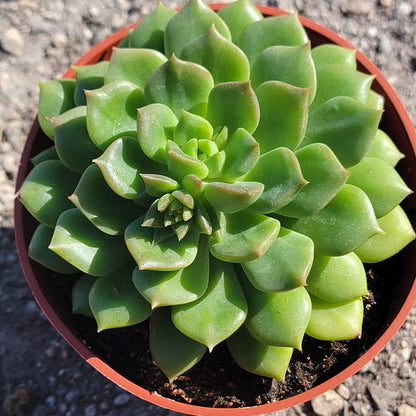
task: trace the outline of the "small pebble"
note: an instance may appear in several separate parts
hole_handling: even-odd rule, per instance
[[[130,395],[129,395],[125,393],[120,393],[114,398],[113,403],[116,406],[122,406],[126,404],[130,401]]]
[[[332,416],[336,415],[343,410],[344,406],[344,402],[341,396],[333,390],[328,391],[313,399],[312,398],[311,404],[312,408],[316,415],[321,416]]]
[[[23,52],[24,42],[23,38],[18,29],[13,26],[2,33],[0,39],[0,43],[1,49],[10,54],[16,56],[21,56]]]
[[[416,408],[413,407],[407,404],[403,404],[399,406],[397,411],[398,415],[399,416],[416,416]]]

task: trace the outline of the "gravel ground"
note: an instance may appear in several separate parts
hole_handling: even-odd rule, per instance
[[[13,239],[13,215],[14,181],[20,156],[27,134],[36,111],[38,81],[60,76],[66,68],[94,44],[128,23],[138,20],[155,6],[156,1],[116,0],[0,0],[0,287],[0,415],[50,415],[81,416],[178,415],[163,409],[152,406],[130,395],[108,381],[82,360],[61,338],[42,315],[27,286],[20,268]],[[399,94],[413,121],[416,120],[415,84],[416,80],[416,0],[298,0],[266,1],[259,2],[302,14],[340,33],[378,65]],[[397,414],[401,416],[416,415],[416,309],[414,308],[401,330],[384,350],[361,371],[334,390],[320,396],[311,402],[278,413],[279,416],[290,415],[386,415]],[[172,8],[182,5],[183,1],[170,0],[163,2]]]

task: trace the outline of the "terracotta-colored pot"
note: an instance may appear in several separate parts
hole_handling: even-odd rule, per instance
[[[179,412],[196,415],[255,415],[281,410],[309,400],[336,386],[354,374],[374,357],[389,341],[402,325],[416,300],[416,243],[411,244],[402,252],[403,272],[396,277],[396,292],[392,299],[388,320],[384,323],[385,330],[367,350],[351,364],[327,380],[304,392],[274,403],[245,408],[227,409],[209,408],[178,402],[148,391],[128,379],[113,369],[91,349],[84,343],[70,318],[69,308],[61,302],[55,286],[50,284],[51,272],[28,258],[28,245],[37,223],[16,199],[15,208],[15,232],[17,247],[22,267],[28,283],[38,303],[52,324],[75,350],[91,365],[111,380],[136,396],[160,406]],[[376,66],[361,53],[357,52],[358,70],[377,75],[372,88],[385,97],[385,110],[380,127],[391,136],[398,147],[406,156],[398,165],[398,171],[411,189],[416,189],[416,133],[403,105],[396,93]],[[51,145],[50,140],[42,133],[36,119],[31,129],[21,159],[16,186],[18,190],[31,168],[30,158]],[[127,34],[128,26],[98,44],[76,62],[77,66],[94,63],[103,59],[108,59],[112,49]],[[348,42],[331,31],[308,19],[299,17],[307,31],[313,46],[325,43],[335,43],[348,48],[354,48]],[[264,15],[280,15],[286,13],[270,7],[258,7]],[[407,198],[403,206],[409,211],[416,209],[416,195]],[[73,77],[73,69],[69,69],[62,77]],[[211,8],[218,11],[224,4],[213,4]]]

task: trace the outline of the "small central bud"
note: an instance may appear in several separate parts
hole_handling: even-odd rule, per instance
[[[198,139],[194,138],[187,141],[182,148],[182,151],[188,155],[203,161],[218,153],[219,149],[214,141],[207,139]]]

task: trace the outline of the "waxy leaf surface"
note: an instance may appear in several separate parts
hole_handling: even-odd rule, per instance
[[[403,158],[404,154],[399,151],[397,147],[389,136],[383,131],[379,129],[376,133],[373,143],[367,155],[368,157],[372,157],[384,160],[388,163],[393,167],[395,167],[399,160]]]
[[[212,138],[213,133],[213,129],[209,122],[204,118],[200,116],[190,113],[186,111],[182,111],[182,114],[178,121],[173,133],[173,141],[180,147],[184,146],[189,140],[194,139],[204,139],[208,140]]]
[[[330,43],[320,45],[312,49],[312,57],[315,65],[315,69],[318,70],[323,67],[329,65],[337,64],[355,70],[357,65],[355,56],[356,50],[352,49],[348,49],[335,44],[328,44]]]
[[[89,292],[92,286],[98,278],[87,274],[82,274],[75,282],[72,288],[71,294],[72,308],[72,313],[86,316],[92,318],[94,317],[89,304]]]

